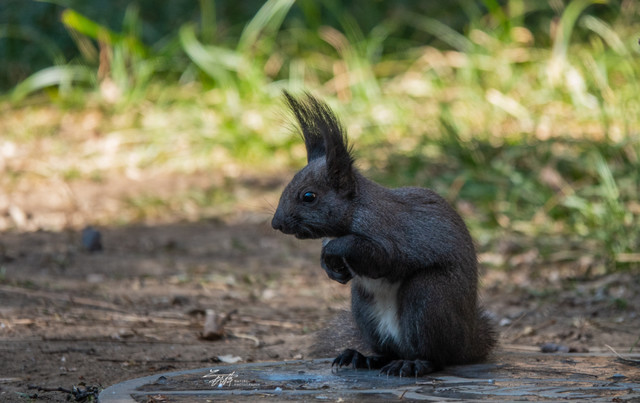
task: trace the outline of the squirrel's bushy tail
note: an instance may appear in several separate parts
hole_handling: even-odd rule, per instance
[[[475,338],[472,347],[473,354],[472,362],[477,362],[485,360],[497,343],[497,333],[492,319],[488,313],[479,307],[478,312],[478,319]]]

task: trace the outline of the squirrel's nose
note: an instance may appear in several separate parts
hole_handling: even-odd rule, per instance
[[[271,225],[273,229],[277,230],[282,231],[283,227],[283,222],[282,215],[279,210],[277,210],[271,222]]]

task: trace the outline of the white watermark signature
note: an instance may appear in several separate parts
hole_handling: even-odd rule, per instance
[[[208,374],[204,375],[203,378],[211,378],[204,381],[208,384],[213,387],[221,388],[225,387],[229,387],[233,385],[234,381],[238,376],[235,371],[226,374],[218,373],[220,369],[210,369]]]

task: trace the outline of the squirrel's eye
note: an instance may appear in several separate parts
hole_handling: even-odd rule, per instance
[[[310,203],[314,201],[316,199],[317,195],[313,192],[307,192],[302,195],[302,201],[306,203]]]

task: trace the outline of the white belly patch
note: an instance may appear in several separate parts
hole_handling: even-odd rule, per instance
[[[369,312],[373,321],[377,323],[377,331],[383,342],[389,338],[396,342],[400,342],[400,332],[398,318],[397,293],[401,282],[395,283],[391,283],[383,279],[373,279],[365,277],[357,276],[353,279],[356,280],[358,285],[373,297],[372,305],[369,308]]]

